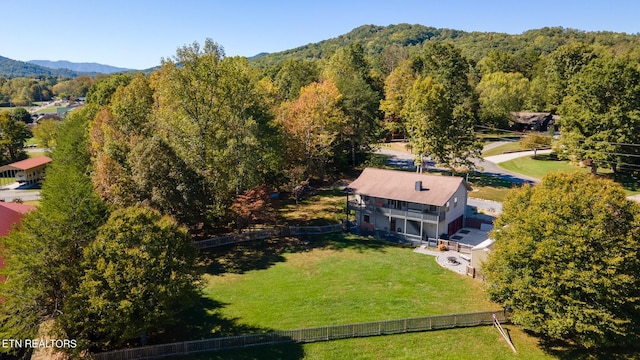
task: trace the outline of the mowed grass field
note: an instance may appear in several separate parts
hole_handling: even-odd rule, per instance
[[[398,247],[367,238],[344,234],[333,235],[303,241],[292,239],[279,239],[262,245],[257,249],[247,245],[209,253],[211,261],[204,279],[206,296],[219,305],[214,311],[217,317],[228,320],[239,333],[250,329],[257,331],[282,330],[445,314],[481,311],[501,308],[487,300],[482,282],[454,273],[439,266],[433,256],[415,253],[412,248]],[[537,340],[513,326],[508,326],[510,334],[520,353],[515,356],[493,326],[345,340],[299,345],[269,347],[204,354],[190,359],[465,359],[539,359],[552,358],[537,346]],[[224,329],[223,333],[232,334],[234,329]],[[249,252],[255,256],[244,256],[243,252]],[[257,257],[269,259],[262,262]]]
[[[575,172],[589,173],[590,169],[585,167],[581,167],[570,164],[569,161],[557,160],[549,158],[547,155],[538,155],[537,158],[526,156],[500,163],[499,166],[507,170],[522,174],[536,178],[541,179],[546,173],[554,171]]]
[[[556,171],[590,173],[590,168],[577,166],[572,164],[568,161],[557,160],[546,155],[540,155],[535,159],[528,156],[515,159],[497,164],[501,167],[507,170],[541,179],[546,173]],[[640,193],[640,181],[637,177],[625,176],[617,180],[623,187],[627,195],[634,195]],[[611,178],[613,175],[610,169],[602,168],[598,168],[598,175]]]
[[[482,152],[482,156],[485,157],[496,155],[498,155],[509,152],[522,151],[526,150],[527,149],[523,149],[518,141],[514,141],[507,143],[491,149]]]

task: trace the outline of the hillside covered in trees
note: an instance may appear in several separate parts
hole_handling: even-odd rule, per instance
[[[106,350],[144,343],[173,341],[185,338],[183,310],[198,294],[192,240],[243,229],[259,223],[273,225],[269,197],[276,192],[296,198],[309,187],[352,175],[363,166],[374,165],[372,145],[392,135],[404,135],[412,147],[418,169],[427,158],[455,172],[473,170],[472,158],[479,156],[482,144],[477,135],[480,130],[503,131],[510,127],[512,111],[541,111],[562,115],[560,156],[614,170],[631,174],[640,168],[640,52],[638,35],[591,33],[559,28],[533,30],[520,35],[471,33],[413,25],[364,26],[338,38],[251,60],[226,56],[223,47],[211,40],[181,47],[153,73],[123,73],[93,78],[81,77],[56,83],[59,92],[86,91],[86,105],[68,115],[58,129],[40,208],[24,217],[22,231],[12,233],[2,245],[7,267],[1,273],[11,280],[0,284],[0,330],[6,338],[35,338],[43,320],[55,320],[57,332],[78,340],[78,350]],[[38,82],[0,79],[4,96],[29,100]],[[0,134],[0,147],[15,143],[10,136],[17,120],[6,114]],[[122,256],[122,248],[134,249],[141,257],[159,260],[143,267],[136,256]],[[127,271],[133,280],[123,283],[118,274]],[[148,279],[171,279],[167,283]]]
[[[481,61],[491,50],[523,55],[535,53],[537,56],[551,53],[560,46],[575,42],[600,45],[613,48],[619,53],[640,45],[640,35],[609,32],[589,32],[559,27],[546,28],[530,30],[518,35],[490,32],[468,32],[459,30],[407,24],[399,24],[388,26],[364,25],[338,37],[280,52],[263,55],[252,59],[252,63],[262,67],[276,65],[285,59],[316,60],[329,58],[337,49],[356,42],[362,43],[367,56],[374,58],[380,57],[392,45],[403,47],[409,51],[427,42],[450,42],[460,49],[463,56],[475,62]]]
[[[19,61],[0,56],[0,77],[8,78],[25,77],[45,76],[68,77],[76,77],[87,73],[80,73],[67,69],[55,69],[46,67],[31,63]]]

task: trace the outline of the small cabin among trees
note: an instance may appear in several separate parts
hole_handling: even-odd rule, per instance
[[[555,116],[551,113],[533,112],[512,112],[509,123],[512,130],[521,131],[527,131],[531,130],[538,131],[547,131],[549,126],[554,126],[557,116]]]

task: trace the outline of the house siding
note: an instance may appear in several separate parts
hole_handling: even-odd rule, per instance
[[[355,194],[354,199],[348,202],[350,210],[355,210],[355,220],[357,228],[367,231],[381,231],[389,235],[395,235],[415,240],[432,238],[438,238],[440,234],[447,233],[449,224],[464,216],[467,200],[467,188],[461,184],[447,202],[449,206],[440,206],[367,196],[363,194]]]

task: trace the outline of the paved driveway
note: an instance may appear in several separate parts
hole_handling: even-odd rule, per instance
[[[492,176],[497,176],[501,178],[518,184],[539,182],[540,180],[532,177],[508,171],[497,166],[495,162],[491,161],[487,159],[476,159],[472,160],[478,169],[479,172]],[[382,148],[382,149],[377,150],[378,153],[389,156],[388,164],[392,166],[407,169],[415,169],[414,162],[414,155],[403,152]],[[509,154],[509,159],[521,156],[533,155],[533,152],[527,152],[529,151]],[[428,165],[431,170],[442,170],[435,167],[434,162],[429,162]],[[540,150],[538,153],[542,153]]]

